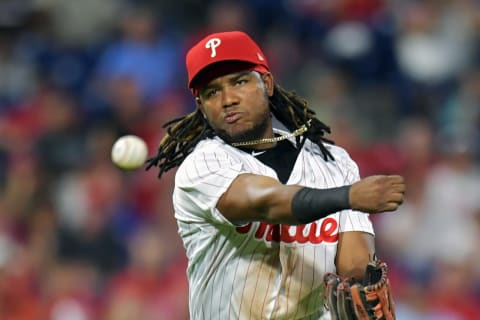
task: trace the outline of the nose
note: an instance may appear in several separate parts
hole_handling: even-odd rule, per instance
[[[238,104],[239,100],[235,90],[233,87],[228,86],[222,90],[222,106],[225,108],[231,107],[232,106]]]

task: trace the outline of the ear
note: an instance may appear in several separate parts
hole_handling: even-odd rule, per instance
[[[195,102],[197,107],[201,112],[202,113],[204,118],[206,118],[205,112],[204,111],[204,107],[202,103],[200,98],[199,97],[195,97]]]
[[[203,111],[203,106],[200,98],[199,97],[195,97],[195,102],[197,107]]]
[[[274,80],[273,75],[269,72],[265,72],[267,73],[262,74],[262,80],[263,80],[269,97],[273,95],[274,89]]]

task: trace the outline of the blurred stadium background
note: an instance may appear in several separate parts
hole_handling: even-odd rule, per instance
[[[110,148],[115,138],[126,133],[139,135],[148,142],[151,155],[164,132],[161,126],[165,121],[194,109],[193,100],[186,89],[185,50],[208,32],[239,29],[249,32],[264,48],[278,82],[306,97],[321,119],[332,126],[332,139],[348,150],[359,165],[362,176],[377,173],[401,173],[407,180],[406,202],[397,213],[372,217],[376,230],[379,255],[389,263],[399,319],[480,319],[480,38],[480,2],[475,0],[266,0],[220,1],[185,0],[167,1],[75,0],[0,0],[0,320],[133,320],[188,319],[184,251],[177,233],[170,201],[173,172],[168,172],[160,183],[154,171],[121,172],[110,163]]]

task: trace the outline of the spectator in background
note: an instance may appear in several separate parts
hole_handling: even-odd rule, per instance
[[[100,124],[107,122],[114,124],[119,134],[137,134],[149,142],[154,140],[153,133],[149,124],[154,118],[163,123],[161,115],[171,115],[184,110],[189,107],[183,100],[184,93],[179,93],[179,82],[184,71],[179,72],[179,66],[181,46],[172,33],[153,12],[149,11],[146,7],[132,7],[123,14],[119,22],[119,37],[109,44],[99,59],[89,86],[86,102],[87,112],[90,122]]]
[[[473,1],[416,2],[399,2],[394,4],[392,9],[398,28],[395,41],[395,52],[401,74],[398,89],[400,94],[402,114],[406,116],[419,115],[434,118],[438,105],[442,105],[452,91],[458,76],[466,70],[473,62],[474,44],[476,40],[476,16],[478,9]]]
[[[70,171],[84,166],[86,160],[85,143],[82,114],[79,109],[78,103],[73,96],[64,91],[52,88],[41,93],[37,97],[34,108],[38,108],[40,128],[35,147],[36,156],[38,160],[42,176],[46,179],[52,179]]]
[[[417,240],[416,234],[421,233],[420,227],[417,222],[422,219],[425,211],[425,205],[424,200],[426,189],[426,181],[434,164],[434,151],[432,127],[423,119],[411,119],[403,122],[400,128],[395,145],[396,153],[396,157],[400,159],[400,167],[409,191],[401,208],[399,208],[399,214],[393,215],[386,215],[377,217],[375,223],[379,226],[377,232],[379,251],[390,257],[394,263],[404,264],[409,258],[409,250],[411,246],[414,246]]]
[[[120,37],[109,46],[99,61],[97,69],[98,81],[105,81],[105,88],[107,93],[115,91],[118,84],[126,83],[139,93],[142,102],[151,102],[167,92],[178,82],[179,68],[179,47],[169,31],[161,25],[161,20],[146,8],[134,7],[126,12],[120,20]]]
[[[62,261],[78,261],[91,264],[104,276],[121,268],[125,263],[125,245],[121,240],[119,233],[114,229],[113,220],[117,209],[128,201],[128,190],[121,187],[123,180],[127,178],[118,170],[111,165],[110,156],[110,149],[115,137],[115,133],[108,130],[95,130],[91,129],[85,139],[85,165],[72,169],[56,179],[52,186],[51,196],[58,211],[59,225],[57,229],[58,243],[58,258]]]
[[[405,75],[415,82],[428,85],[438,85],[453,78],[466,67],[472,58],[472,38],[474,34],[474,26],[472,16],[474,9],[467,1],[446,1],[439,4],[435,4],[427,2],[418,2],[399,5],[396,12],[400,31],[397,36],[397,52],[400,66]]]
[[[472,155],[472,144],[469,136],[455,135],[438,135],[437,149],[441,156],[440,161],[432,169],[426,181],[425,206],[424,218],[418,221],[422,231],[418,243],[409,249],[410,261],[425,264],[431,261],[442,261],[460,263],[464,263],[475,256],[479,234],[476,227],[477,215],[480,209],[480,200],[478,196],[480,188],[480,172],[474,162]],[[433,242],[427,240],[433,238],[437,240]]]
[[[13,28],[7,28],[0,31],[0,85],[0,112],[7,108],[12,108],[12,106],[18,103],[23,99],[33,94],[38,85],[38,81],[34,64],[29,61],[22,59],[22,57],[17,55],[15,51],[15,38],[16,30]]]
[[[112,275],[107,284],[104,315],[104,320],[132,320],[143,319],[168,320],[173,319],[178,320],[188,320],[188,305],[187,284],[184,274],[186,260],[183,255],[179,255],[176,247],[171,244],[175,242],[180,243],[171,233],[168,228],[153,224],[138,229],[128,242],[129,262],[125,269]]]
[[[33,10],[45,12],[51,19],[52,26],[51,30],[57,42],[65,46],[88,47],[100,41],[104,41],[113,31],[118,16],[125,8],[127,0],[104,0],[100,1],[92,0],[84,0],[80,1],[74,0],[37,0],[32,3]]]
[[[406,312],[404,304],[406,300],[411,304],[410,308],[417,309],[425,308],[425,301],[422,297],[420,290],[428,280],[424,277],[423,270],[417,270],[419,279],[414,284],[404,280],[410,276],[409,272],[413,269],[408,263],[412,259],[410,249],[415,246],[419,235],[423,232],[418,222],[424,218],[425,204],[426,183],[435,160],[432,126],[426,120],[418,118],[404,121],[400,126],[396,140],[392,146],[395,151],[392,158],[396,158],[399,165],[398,171],[403,173],[409,191],[405,196],[404,202],[397,215],[387,215],[376,217],[374,224],[378,227],[377,240],[379,254],[383,254],[390,258],[390,269],[394,275],[391,280],[393,286],[397,293],[402,312]]]
[[[461,78],[458,89],[447,100],[445,104],[441,107],[436,115],[436,124],[440,132],[450,135],[460,134],[466,137],[470,137],[473,144],[472,147],[473,156],[478,160],[480,159],[480,70],[478,67],[464,73]]]

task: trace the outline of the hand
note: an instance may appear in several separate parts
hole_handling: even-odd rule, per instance
[[[355,183],[351,186],[349,194],[350,207],[353,209],[370,213],[378,213],[388,211],[395,211],[403,201],[405,189],[405,185],[403,177],[396,175],[377,175],[373,176],[370,176]]]

